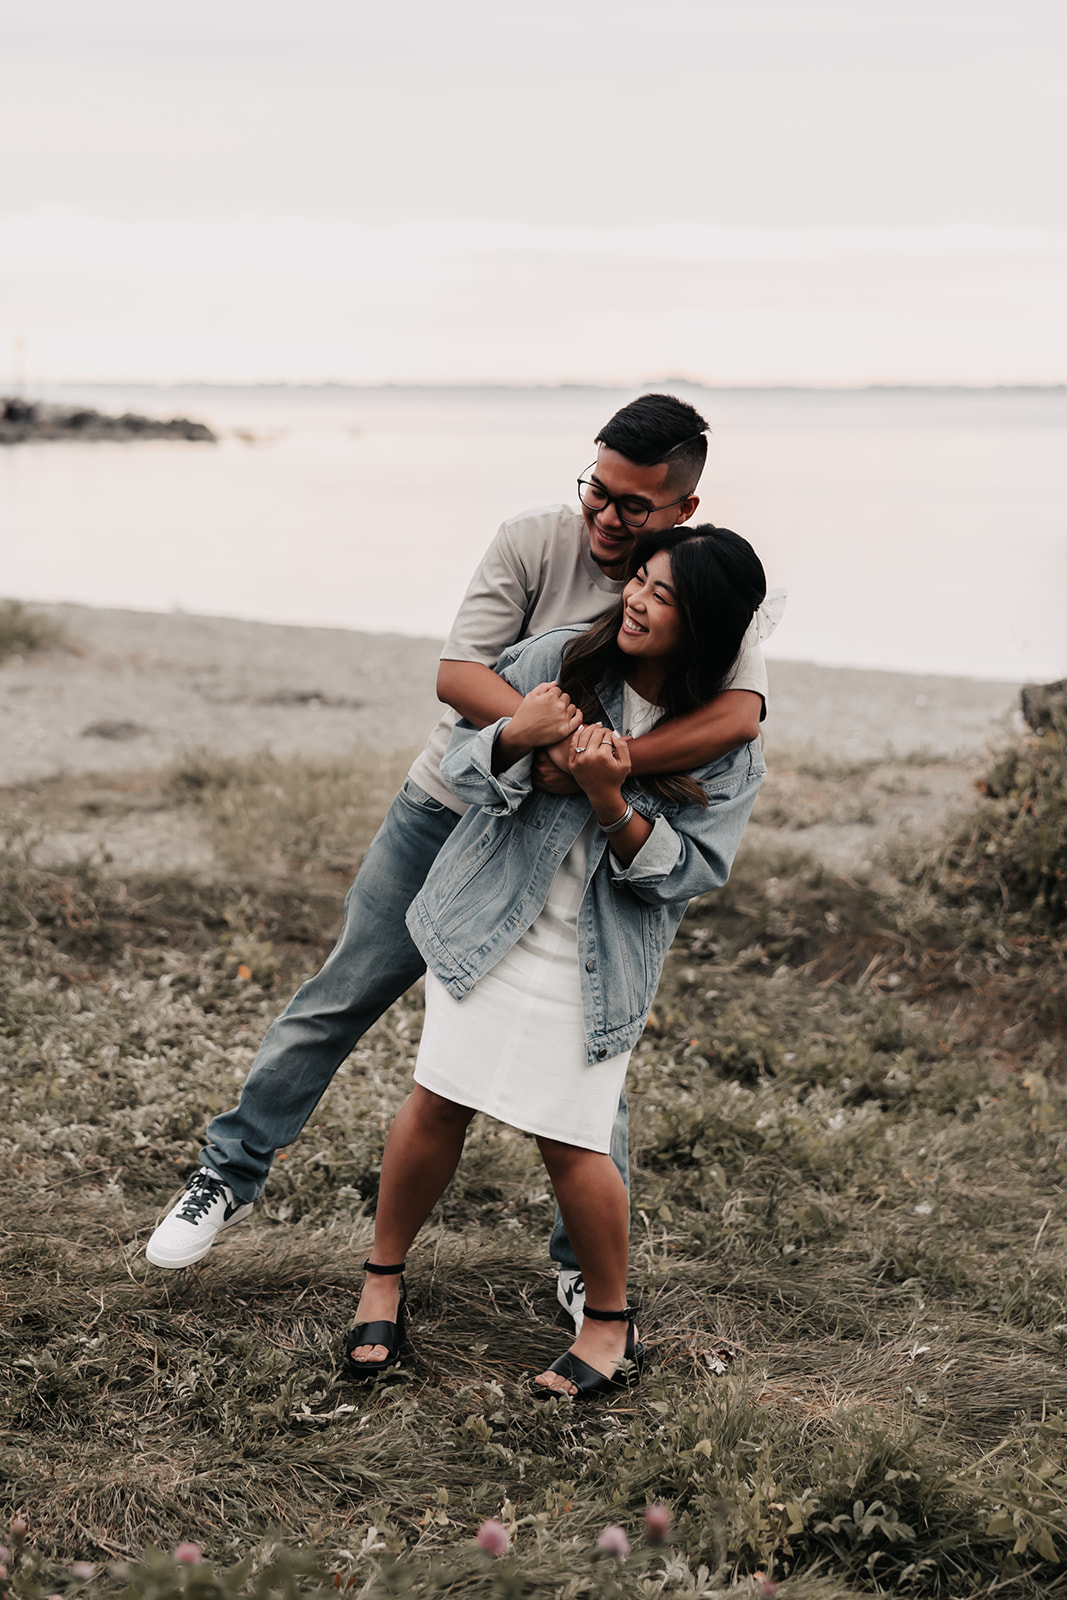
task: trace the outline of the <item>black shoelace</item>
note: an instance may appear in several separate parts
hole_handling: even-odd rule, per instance
[[[181,1219],[190,1222],[196,1222],[212,1205],[224,1189],[221,1180],[201,1172],[190,1181],[187,1197],[179,1213]]]

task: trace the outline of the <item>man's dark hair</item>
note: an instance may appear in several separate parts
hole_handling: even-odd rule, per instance
[[[672,396],[654,393],[641,396],[618,411],[596,436],[595,443],[608,447],[640,466],[670,464],[663,487],[680,494],[688,494],[696,487],[706,460],[708,423],[693,406]]]

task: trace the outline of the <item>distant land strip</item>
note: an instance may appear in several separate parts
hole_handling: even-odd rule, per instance
[[[55,380],[46,385],[51,390],[141,392],[162,394],[213,392],[224,393],[332,393],[362,395],[410,393],[421,396],[446,395],[548,395],[584,393],[596,394],[679,389],[724,395],[797,395],[840,398],[863,396],[968,397],[1015,395],[1067,397],[1067,383],[895,383],[887,382],[820,384],[788,383],[715,383],[678,376],[661,376],[632,382],[598,383],[577,381],[549,382],[419,382],[408,380],[357,381],[327,380],[263,380],[189,379],[170,381],[142,379]]]
[[[218,442],[215,433],[204,424],[182,417],[166,420],[151,418],[128,412],[120,416],[112,416],[84,406],[65,406],[28,400],[17,397],[0,397],[0,445],[9,444],[78,440],[87,442],[171,439],[193,442]]]

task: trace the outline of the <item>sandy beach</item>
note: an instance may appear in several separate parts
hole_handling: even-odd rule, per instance
[[[241,757],[267,748],[278,756],[336,757],[366,746],[390,752],[417,749],[439,713],[433,688],[440,641],[406,636],[280,626],[179,613],[159,614],[60,605],[36,607],[62,625],[70,647],[0,663],[0,785],[11,787],[88,774],[116,776],[165,766],[196,750]],[[843,867],[864,865],[882,839],[896,829],[931,826],[971,788],[988,745],[1018,723],[1018,684],[838,668],[775,660],[770,663],[771,700],[765,736],[771,778],[760,799],[754,832],[773,831]]]

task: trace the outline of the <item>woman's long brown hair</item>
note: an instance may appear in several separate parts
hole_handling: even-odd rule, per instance
[[[763,566],[747,541],[732,531],[704,524],[693,527],[680,526],[646,537],[635,547],[628,576],[636,574],[661,549],[669,553],[675,598],[682,622],[682,639],[670,663],[659,699],[668,721],[708,703],[727,686],[749,624],[767,589]],[[581,709],[585,722],[607,721],[599,696],[600,686],[624,679],[627,659],[616,643],[624,608],[621,597],[613,608],[566,646],[558,683]],[[664,799],[682,804],[708,804],[702,788],[685,774],[643,778],[643,787]]]

